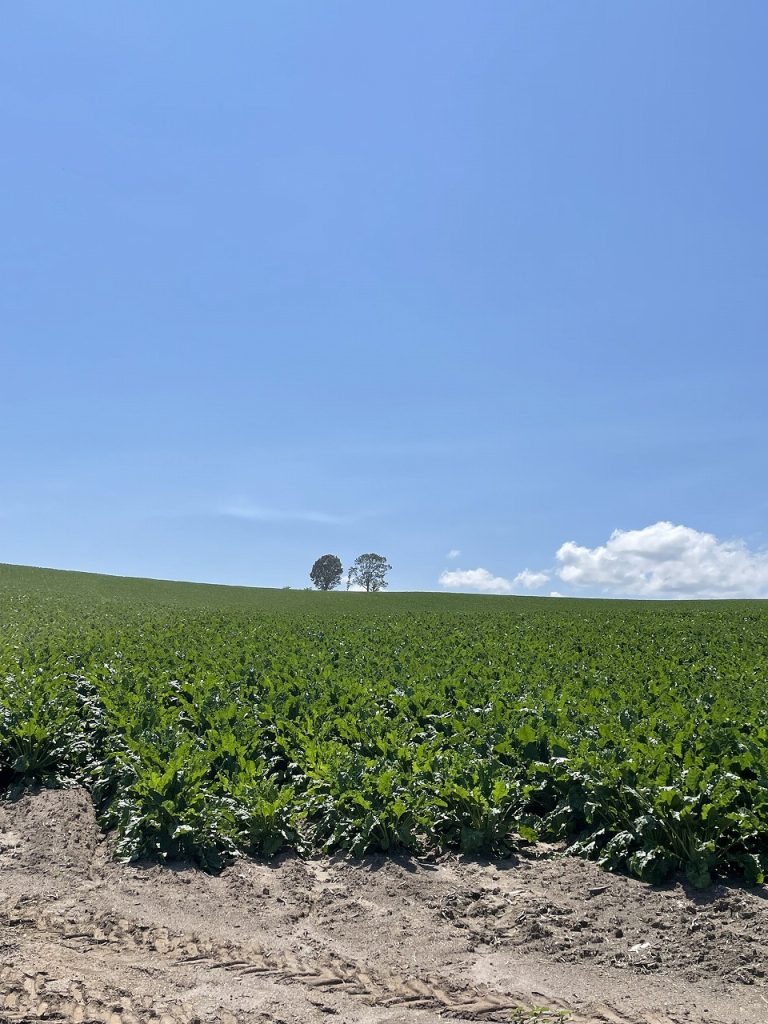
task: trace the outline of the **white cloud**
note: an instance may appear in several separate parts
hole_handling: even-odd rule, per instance
[[[535,572],[526,568],[515,576],[511,583],[518,584],[528,589],[535,589],[541,586],[549,580],[549,573],[543,571]]]
[[[444,571],[439,578],[440,585],[447,588],[469,589],[490,594],[509,594],[513,592],[513,586],[510,580],[494,575],[484,568],[466,570]]]
[[[461,550],[453,548],[447,553],[446,557],[450,560],[454,560],[461,555]]]
[[[590,549],[568,540],[555,555],[559,564],[558,575],[562,581],[578,586],[597,588],[610,595],[669,598],[726,598],[763,596],[768,590],[768,552],[750,550],[743,540],[719,540],[715,535],[664,521],[636,530],[615,530],[605,544]]]
[[[560,598],[564,596],[563,594],[557,591],[551,591],[548,596],[551,597],[556,598]]]
[[[532,589],[538,588],[550,578],[547,572],[536,572],[526,569],[519,573],[512,580],[499,576],[495,576],[488,570],[484,568],[465,570],[445,570],[439,578],[439,583],[445,588],[467,589],[490,594],[513,594],[521,588]]]
[[[283,510],[242,503],[219,507],[216,511],[218,515],[233,518],[262,522],[299,522],[314,523],[324,525],[344,525],[352,522],[351,517],[315,511],[299,511]]]

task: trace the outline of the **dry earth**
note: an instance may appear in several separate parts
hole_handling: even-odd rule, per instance
[[[764,1024],[768,1019],[768,906],[764,891],[721,885],[699,895],[676,883],[660,890],[602,872],[592,864],[549,854],[496,864],[463,862],[451,857],[432,865],[383,857],[304,861],[290,854],[268,864],[242,860],[215,878],[185,866],[124,866],[110,860],[110,841],[100,833],[88,795],[78,789],[30,793],[0,804],[0,1021],[40,1021],[189,1024],[315,1024],[333,1019],[356,1024],[433,1024],[447,1020],[518,1021],[564,1019],[581,1024]],[[527,1011],[534,1007],[548,1008],[539,1017]]]

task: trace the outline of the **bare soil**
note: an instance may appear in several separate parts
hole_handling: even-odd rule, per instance
[[[124,865],[112,861],[110,839],[100,832],[87,793],[75,789],[37,792],[0,803],[0,1020],[119,1024],[152,1021],[168,1024],[316,1024],[333,1019],[346,1024],[433,1024],[446,1020],[522,1021],[563,1019],[579,1024],[764,1024],[768,1019],[768,906],[765,890],[720,884],[702,895],[677,882],[661,889],[605,873],[592,864],[536,848],[531,856],[494,864],[447,858],[433,864],[381,857],[305,861],[287,854],[268,864],[242,860],[214,878],[188,866]]]

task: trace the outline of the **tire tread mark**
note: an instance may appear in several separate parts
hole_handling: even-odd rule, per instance
[[[198,965],[208,970],[225,970],[241,977],[264,975],[287,984],[298,983],[311,989],[343,991],[375,1005],[438,1009],[441,1015],[455,1019],[516,1022],[565,1020],[570,1024],[644,1024],[640,1018],[626,1016],[605,1004],[583,1014],[555,999],[550,999],[546,1010],[533,1013],[528,995],[490,993],[469,985],[448,990],[444,980],[381,975],[374,976],[361,965],[330,957],[300,958],[291,953],[217,942],[196,935],[173,933],[165,927],[147,926],[108,914],[79,919],[67,918],[45,906],[34,912],[26,902],[23,914],[14,914],[14,907],[6,908],[1,922],[14,927],[27,925],[56,938],[87,945],[112,946],[118,951],[157,954],[177,966]],[[86,1017],[85,993],[76,1002],[45,998],[45,1014],[41,1013],[42,999],[32,1006],[28,997],[25,1006],[26,1016],[6,1018],[10,1020],[64,1020],[72,1024],[89,1024],[91,1019],[110,1024],[131,1024],[137,1019],[130,1010],[127,1014],[114,1011],[111,1023],[104,1000],[97,995],[94,1005],[97,1017]],[[22,1000],[16,983],[8,987],[0,972],[0,1024],[5,1015],[16,1010],[7,1000]],[[182,1017],[174,1016],[172,1007],[165,1013],[140,1019],[161,1020],[166,1017],[168,1024],[191,1020],[182,1009]],[[670,1018],[658,1018],[658,1024],[682,1024]]]

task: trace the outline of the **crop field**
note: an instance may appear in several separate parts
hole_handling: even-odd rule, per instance
[[[421,856],[449,848],[474,856],[500,858],[535,841],[564,842],[571,851],[652,882],[682,869],[694,886],[706,886],[714,876],[739,876],[761,883],[768,864],[768,605],[764,602],[648,603],[413,594],[359,594],[253,590],[123,579],[2,566],[0,570],[0,780],[5,790],[33,780],[48,785],[82,784],[91,792],[103,828],[116,831],[120,857],[190,858],[213,872],[239,853],[269,857],[285,847],[310,852],[410,851]]]

